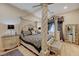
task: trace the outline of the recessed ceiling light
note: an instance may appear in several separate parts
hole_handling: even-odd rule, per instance
[[[69,7],[65,6],[64,5],[64,9],[67,9]]]

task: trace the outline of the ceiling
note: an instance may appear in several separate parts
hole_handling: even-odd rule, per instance
[[[71,11],[79,8],[79,3],[56,3],[49,5],[48,8],[50,12],[48,12],[48,14],[49,16],[57,14],[59,14]],[[41,18],[42,13],[40,12],[42,11],[41,7],[37,7],[33,8],[33,6],[38,5],[40,4],[38,3],[12,3],[12,5],[23,10],[26,10],[32,13],[36,16],[40,18]]]

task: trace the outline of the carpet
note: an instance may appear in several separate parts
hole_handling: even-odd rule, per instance
[[[23,56],[23,54],[17,49],[15,50],[14,50],[3,55],[0,56]]]

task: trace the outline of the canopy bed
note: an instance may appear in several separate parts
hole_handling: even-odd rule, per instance
[[[39,55],[49,55],[51,49],[53,49],[51,47],[53,47],[53,46],[57,45],[57,47],[56,47],[57,49],[54,50],[56,52],[58,48],[60,48],[62,44],[60,43],[60,39],[62,39],[64,41],[64,38],[63,38],[63,30],[62,30],[63,20],[64,18],[63,17],[54,16],[50,18],[50,20],[48,21],[48,18],[47,17],[48,15],[47,14],[48,7],[47,4],[42,4],[42,9],[43,9],[42,15],[44,16],[42,17],[42,24],[41,24],[41,33],[39,34],[39,33],[34,33],[33,35],[31,31],[33,31],[33,28],[30,28],[31,31],[26,31],[24,32],[22,29],[20,38],[24,42],[33,46],[41,53]],[[55,27],[54,36],[53,36],[53,33],[52,34],[48,33],[48,30],[50,30],[52,24],[54,24]],[[54,41],[56,42],[53,44]],[[60,32],[60,34],[58,34]],[[61,45],[59,46],[59,45]],[[37,32],[37,31],[36,31]],[[22,43],[21,43],[22,44]],[[53,51],[53,50],[52,50]],[[56,50],[56,51],[55,50]]]
[[[32,31],[33,29],[34,28],[29,28],[28,31],[23,31],[22,29],[20,39],[26,43],[33,45],[38,51],[40,51],[41,45],[41,34],[37,32],[36,33],[32,33],[31,29]],[[49,19],[48,26],[48,33],[49,31],[48,36],[48,41],[52,38],[54,37],[54,33],[55,29],[53,29],[53,31],[50,31],[50,29],[52,29],[52,24],[54,26],[54,17],[52,17],[50,21]],[[58,21],[58,29],[60,32],[60,39],[63,39],[63,37],[62,34],[63,36],[62,29],[62,21],[63,23],[62,19],[59,18]],[[62,18],[62,17],[61,16],[61,18]],[[25,25],[25,27],[26,27],[26,26]],[[55,27],[53,27],[53,28],[54,28]]]

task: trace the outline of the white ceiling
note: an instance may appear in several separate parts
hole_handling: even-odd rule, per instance
[[[48,8],[50,11],[48,14],[49,16],[62,13],[68,12],[79,8],[79,3],[54,3],[56,4],[52,4],[48,6]],[[40,12],[42,11],[41,7],[37,7],[33,8],[33,6],[38,5],[39,5],[39,3],[16,3],[12,4],[12,5],[17,7],[23,10],[26,10],[33,13],[35,16],[40,17],[41,17],[42,13]],[[64,9],[64,5],[65,6],[69,7],[66,9]],[[53,13],[52,14],[52,12],[53,12]]]

